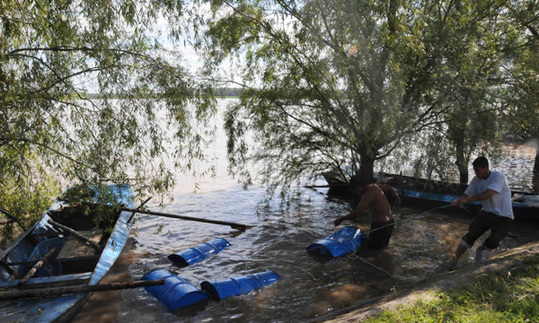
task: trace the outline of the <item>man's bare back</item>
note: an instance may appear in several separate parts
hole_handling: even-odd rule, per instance
[[[390,221],[393,217],[389,203],[384,193],[384,191],[389,194],[396,196],[398,203],[400,200],[396,191],[391,186],[383,185],[379,186],[375,184],[368,184],[360,187],[359,192],[363,194],[361,199],[355,210],[351,212],[347,215],[339,218],[334,221],[336,226],[345,220],[350,220],[359,217],[364,211],[368,210],[373,221],[384,222]]]
[[[371,184],[364,186],[366,187],[360,202],[356,209],[363,211],[364,209],[368,208],[371,217],[374,221],[385,222],[389,221],[393,218],[390,206],[384,193],[380,187],[375,184]]]

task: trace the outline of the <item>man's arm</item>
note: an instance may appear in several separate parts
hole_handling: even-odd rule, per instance
[[[491,189],[487,189],[485,192],[477,194],[472,196],[464,195],[456,199],[451,202],[451,205],[455,206],[458,205],[462,206],[464,204],[468,202],[481,201],[483,201],[489,199],[497,192]]]
[[[337,226],[345,220],[350,220],[354,219],[358,217],[365,211],[366,211],[372,199],[372,193],[368,191],[366,191],[363,195],[358,205],[355,210],[349,213],[348,215],[337,218],[334,222],[334,225]]]
[[[462,203],[477,201],[483,201],[489,199],[496,193],[498,193],[496,191],[491,189],[487,189],[485,192],[477,194],[472,196],[466,197],[462,200]]]
[[[463,202],[462,202],[464,199],[470,197],[467,195],[463,195],[458,198],[453,200],[452,200],[450,205],[455,206],[463,206]]]
[[[399,194],[397,192],[394,188],[393,186],[386,184],[378,184],[378,185],[386,195],[392,196],[395,202],[396,207],[397,206],[400,206],[401,203]]]

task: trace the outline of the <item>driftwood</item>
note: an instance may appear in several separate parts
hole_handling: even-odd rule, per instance
[[[57,228],[58,228],[64,231],[68,232],[75,237],[89,244],[93,247],[99,252],[100,252],[104,249],[100,246],[95,242],[81,234],[74,230],[70,228],[51,219],[49,219],[48,222],[50,224]]]
[[[149,286],[162,285],[166,285],[166,280],[162,279],[158,280],[137,281],[122,283],[115,283],[95,285],[82,285],[33,289],[12,290],[0,292],[0,301],[20,299],[20,298],[43,297],[49,297],[67,294],[94,292],[107,291],[114,290],[129,289]]]
[[[45,254],[20,280],[18,284],[19,287],[25,284],[30,278],[34,276],[38,269],[39,270],[52,254],[56,251],[57,247],[54,247]]]

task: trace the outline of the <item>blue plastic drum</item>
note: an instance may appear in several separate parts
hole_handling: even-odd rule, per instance
[[[205,281],[201,282],[201,288],[209,294],[215,299],[220,300],[227,297],[242,294],[246,294],[253,290],[261,288],[271,284],[279,280],[280,278],[274,271],[267,271],[266,272],[248,275],[236,278],[232,278],[213,282]]]
[[[217,238],[211,241],[175,254],[169,255],[168,258],[175,266],[182,268],[197,263],[210,256],[219,252],[231,244],[226,240],[221,238]]]
[[[334,257],[339,257],[355,250],[361,246],[366,240],[366,236],[362,233],[360,229],[353,226],[346,226],[329,237],[325,239],[321,239],[307,247],[307,251],[329,256]]]
[[[180,308],[194,304],[205,300],[209,298],[209,295],[205,292],[197,288],[193,285],[184,281],[184,280],[166,270],[156,270],[146,274],[142,278],[142,280],[149,280],[166,279],[166,285],[161,285],[145,287],[146,291],[150,293],[164,304],[170,312],[172,312]]]

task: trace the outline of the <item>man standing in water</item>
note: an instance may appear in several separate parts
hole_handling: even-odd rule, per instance
[[[337,218],[334,222],[336,227],[345,220],[351,220],[360,216],[364,211],[368,210],[373,220],[370,230],[368,240],[368,247],[374,249],[381,249],[387,247],[394,227],[394,221],[390,206],[385,194],[390,194],[395,200],[398,206],[400,203],[400,199],[394,188],[388,185],[384,185],[370,184],[353,177],[350,182],[351,187],[362,195],[361,199],[355,210],[344,216]]]
[[[489,170],[489,164],[487,158],[483,157],[478,157],[472,164],[476,175],[470,183],[463,196],[452,201],[450,205],[455,205],[463,206],[464,203],[476,201],[481,201],[482,208],[477,216],[471,223],[467,234],[461,239],[451,263],[448,269],[451,271],[457,269],[457,264],[459,259],[467,249],[471,247],[478,238],[490,229],[491,231],[490,235],[481,246],[477,248],[475,259],[477,263],[484,261],[489,257],[490,253],[493,249],[497,248],[500,241],[507,236],[509,228],[513,219],[513,214],[511,196],[511,192],[504,173]]]

